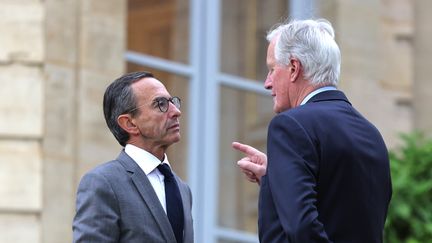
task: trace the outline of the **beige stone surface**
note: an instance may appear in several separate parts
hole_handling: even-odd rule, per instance
[[[43,1],[33,0],[2,0],[0,11],[0,31],[1,35],[0,42],[0,63],[6,63],[18,61],[35,63],[34,62],[40,63],[44,57],[44,47],[43,28],[44,14]]]
[[[83,0],[79,1],[71,0],[60,1],[54,0],[46,0],[47,18],[46,25],[46,42],[48,46],[44,70],[46,78],[45,91],[45,101],[46,118],[44,122],[45,130],[43,143],[44,155],[44,173],[43,194],[44,204],[42,218],[42,242],[47,243],[72,242],[71,224],[75,211],[75,195],[77,186],[82,174],[99,163],[114,158],[121,149],[105,125],[102,109],[102,98],[106,85],[124,72],[125,24],[125,11],[126,1],[110,0]]]
[[[337,22],[338,17],[339,3],[338,5],[339,0],[327,0],[325,1],[315,1],[316,4],[318,9],[319,16],[320,16],[330,21],[335,29],[338,29],[338,20]]]
[[[355,107],[380,130],[388,147],[393,149],[400,143],[399,134],[410,132],[412,128],[412,119],[411,92],[407,90],[409,71],[402,70],[396,75],[385,75],[390,72],[384,54],[394,51],[395,47],[388,47],[391,40],[383,38],[381,12],[375,10],[380,8],[381,2],[376,0],[367,1],[346,1],[340,2],[337,21],[336,36],[342,52],[341,83],[340,88],[344,90]],[[410,58],[406,58],[402,63],[410,63]],[[401,53],[393,55],[393,58],[399,57]],[[403,53],[409,52],[409,48]]]
[[[40,145],[38,141],[28,141],[0,140],[0,210],[26,211],[37,212],[41,210],[42,204],[42,158]]]
[[[37,214],[0,214],[0,242],[5,243],[37,243],[41,242],[40,226],[40,222],[39,218]]]
[[[79,25],[78,20],[79,16],[77,10],[79,5],[79,1],[73,0],[65,0],[61,1],[55,0],[46,0],[45,7],[46,16],[45,27],[45,45],[48,47],[46,51],[46,61],[50,63],[54,63],[58,65],[63,65],[69,67],[72,71],[77,63],[79,51],[78,52],[79,42]]]
[[[44,157],[43,176],[43,187],[42,238],[44,243],[72,242],[71,233],[71,225],[74,209],[75,182],[74,178],[75,174],[76,148],[76,101],[76,78],[75,71],[69,67],[65,66],[48,64],[45,67],[46,76],[45,95],[47,102],[45,103],[46,117],[44,124],[45,130],[43,144]]]
[[[73,159],[75,151],[74,149],[76,138],[76,112],[77,101],[75,103],[77,84],[75,70],[68,67],[58,65],[48,64],[45,67],[46,78],[45,83],[45,99],[46,101],[44,105],[45,114],[44,125],[44,150],[45,156],[50,157],[62,158],[69,161]]]
[[[45,100],[44,107],[45,111],[43,149],[44,154],[43,179],[43,208],[41,218],[41,227],[42,243],[53,243],[72,242],[72,230],[71,225],[74,212],[76,183],[75,179],[77,151],[77,90],[79,86],[78,71],[79,73],[79,43],[80,29],[78,20],[80,15],[79,10],[80,1],[72,0],[46,0],[45,42],[47,46],[44,70],[45,76]]]
[[[336,38],[340,46],[342,57],[341,73],[342,73],[341,85],[349,88],[349,79],[343,78],[354,78],[361,77],[367,80],[376,80],[380,77],[382,69],[382,60],[381,49],[379,37],[379,23],[380,25],[379,12],[375,10],[380,8],[378,0],[368,0],[364,1],[339,1],[337,20]]]
[[[396,1],[383,1],[383,6],[381,7],[387,11],[382,11],[381,24],[379,28],[380,36],[380,44],[383,50],[383,73],[380,81],[387,89],[399,91],[410,94],[412,90],[413,80],[413,30],[413,5],[411,0],[400,0]]]
[[[414,54],[416,58],[414,60],[414,108],[415,112],[414,119],[416,129],[426,132],[428,136],[432,137],[432,114],[431,110],[432,92],[432,70],[431,66],[432,48],[431,42],[432,36],[432,26],[431,28],[432,18],[431,12],[432,6],[432,1],[428,0],[417,0],[415,8],[415,34],[414,38],[415,48]]]
[[[43,171],[44,173],[43,190],[43,207],[42,222],[43,242],[47,243],[51,242],[55,243],[66,242],[72,242],[72,230],[71,225],[75,210],[75,203],[76,185],[74,180],[73,180],[75,173],[73,160],[61,157],[51,157],[49,159],[45,159]]]
[[[107,0],[96,0],[94,1],[83,1],[81,7],[82,14],[80,20],[81,25],[80,40],[80,65],[79,80],[80,84],[77,95],[79,101],[77,110],[78,124],[78,145],[77,150],[79,154],[78,157],[76,178],[77,182],[84,173],[98,164],[113,159],[117,155],[121,148],[116,141],[108,129],[104,120],[102,108],[102,99],[106,86],[116,78],[123,74],[125,67],[124,55],[125,49],[125,32],[126,26],[125,17],[127,1]]]
[[[80,63],[83,68],[101,72],[107,74],[116,75],[124,69],[124,63],[123,59],[125,48],[125,33],[126,25],[125,21],[126,1],[110,0],[95,0],[93,1],[82,1],[81,9],[82,13],[80,20],[81,25],[80,42]]]
[[[17,65],[0,66],[0,82],[1,86],[0,93],[0,113],[2,117],[0,120],[0,136],[15,137],[41,137],[43,132],[42,130],[43,110],[42,106],[43,98],[43,78],[41,69],[36,66],[26,66],[17,64]]]
[[[98,164],[112,159],[116,157],[121,149],[121,147],[117,142],[109,130],[104,119],[102,103],[105,89],[109,83],[121,74],[109,77],[98,72],[94,72],[87,70],[81,73],[82,84],[80,88],[79,97],[80,102],[79,103],[78,113],[79,120],[78,141],[79,139],[78,148],[79,153],[78,158],[77,179],[79,179],[84,173]]]

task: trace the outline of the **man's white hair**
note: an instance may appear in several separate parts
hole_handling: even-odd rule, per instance
[[[275,54],[275,59],[279,65],[289,65],[291,57],[299,60],[304,70],[304,78],[310,81],[312,85],[319,86],[329,85],[336,86],[339,81],[341,58],[339,47],[335,41],[335,37],[334,30],[330,22],[324,19],[316,20],[294,20],[284,24],[280,24],[275,28],[270,31],[267,35],[267,39],[270,43],[276,37]]]

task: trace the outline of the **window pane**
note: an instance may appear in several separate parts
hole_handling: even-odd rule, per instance
[[[241,153],[233,150],[230,144],[234,141],[248,144],[264,152],[265,152],[266,142],[267,127],[270,120],[273,116],[272,105],[272,98],[269,96],[264,96],[249,92],[234,89],[221,86],[221,92],[220,149],[219,153],[220,157],[219,192],[218,200],[219,210],[219,225],[223,227],[256,233],[257,229],[257,209],[259,188],[257,184],[251,183],[246,180],[236,165],[236,161],[243,157]]]
[[[128,38],[127,45],[128,50],[142,53],[170,60],[184,63],[188,63],[189,37],[189,0],[182,0],[128,0]]]
[[[187,79],[183,77],[177,75],[146,67],[130,63],[127,63],[127,72],[142,71],[147,71],[152,72],[156,79],[157,79],[163,83],[171,95],[180,97],[182,102],[181,105],[181,110],[182,114],[180,119],[181,133],[181,141],[172,145],[168,148],[167,153],[170,163],[174,169],[175,172],[184,180],[188,180],[187,175],[187,162],[188,156],[187,152],[188,136],[188,132],[189,128],[188,123],[189,103],[188,99],[189,95],[188,88],[189,83]]]
[[[288,16],[288,0],[282,0],[265,1],[255,0],[223,0],[222,11],[221,61],[221,68],[222,72],[257,80],[264,80],[267,72],[266,61],[267,42],[265,38],[268,30],[276,23],[282,21],[284,17]]]

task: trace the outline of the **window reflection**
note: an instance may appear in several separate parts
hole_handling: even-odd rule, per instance
[[[273,116],[272,105],[272,100],[270,96],[264,96],[253,93],[225,87],[222,87],[221,92],[220,150],[219,183],[219,226],[256,233],[257,229],[257,213],[258,193],[259,187],[255,184],[248,182],[240,172],[235,162],[244,156],[231,148],[231,142],[236,141],[248,144],[255,147],[260,150],[265,152],[267,127],[268,123]]]
[[[266,148],[267,126],[274,114],[272,110],[273,102],[270,96],[263,96],[255,93],[225,87],[221,87],[220,108],[220,139],[219,144],[220,152],[218,207],[218,226],[256,234],[257,230],[257,212],[259,187],[247,181],[236,165],[236,161],[245,156],[231,149],[231,142],[236,141],[248,144],[264,152]],[[237,1],[222,0],[221,49],[221,71],[230,74],[254,80],[264,80],[267,74],[266,59],[267,46],[266,33],[274,24],[283,20],[288,14],[288,1],[235,0]]]
[[[256,236],[257,223],[258,186],[247,181],[237,167],[236,162],[243,156],[231,148],[231,142],[237,141],[251,145],[265,152],[266,142],[267,126],[273,115],[271,97],[237,89],[222,86],[219,93],[220,107],[220,121],[211,121],[220,128],[219,143],[219,175],[217,196],[218,214],[218,226],[248,232]],[[253,80],[264,80],[267,74],[266,61],[267,42],[265,38],[267,32],[273,24],[281,21],[288,12],[288,1],[284,0],[265,1],[255,0],[220,0],[222,9],[220,19],[221,23],[220,42],[220,71],[225,74],[229,74]],[[190,0],[128,0],[128,13],[127,50],[186,64],[190,64],[189,55],[189,24]],[[188,112],[201,112],[196,110],[190,111],[188,78],[135,64],[128,62],[127,67],[127,72],[142,70],[150,71],[165,84],[169,92],[182,98],[182,140],[168,149],[168,155],[176,172],[186,181],[189,119]],[[203,61],[213,61],[216,57],[206,56]],[[230,237],[223,236],[224,240],[218,242],[238,242],[230,241]],[[193,195],[199,198],[203,195]]]
[[[222,1],[221,50],[221,69],[223,72],[255,80],[264,80],[267,72],[265,58],[266,58],[267,42],[265,38],[268,30],[276,23],[282,21],[284,17],[288,16],[288,1],[284,0],[271,1],[249,0],[237,0],[235,1],[227,0]]]
[[[128,50],[142,53],[162,58],[184,63],[188,63],[189,41],[189,0],[182,0],[128,0],[128,22],[127,39]]]

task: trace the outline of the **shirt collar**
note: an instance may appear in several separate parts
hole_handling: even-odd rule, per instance
[[[308,101],[314,96],[317,94],[318,94],[325,91],[333,90],[337,90],[337,88],[333,86],[325,86],[320,88],[319,88],[308,94],[303,100],[300,105],[304,105]]]
[[[130,144],[126,144],[125,148],[125,152],[135,161],[144,172],[147,175],[153,171],[161,162],[157,157],[147,151],[140,148],[134,145]],[[166,154],[164,154],[164,159],[162,162],[167,164],[170,166],[168,159]]]

